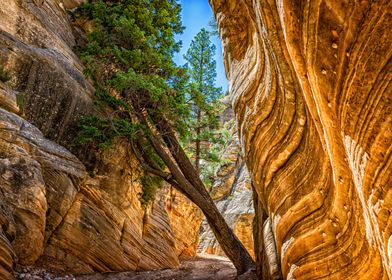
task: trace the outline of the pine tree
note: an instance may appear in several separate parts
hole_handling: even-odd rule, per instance
[[[217,129],[219,128],[218,113],[219,102],[216,101],[222,97],[222,89],[215,86],[216,75],[216,63],[214,59],[216,48],[210,39],[210,34],[204,27],[195,37],[192,41],[189,49],[184,57],[186,60],[190,75],[190,80],[191,84],[188,99],[190,106],[191,113],[190,124],[190,142],[194,144],[194,157],[195,167],[198,173],[200,173],[200,163],[202,159],[206,162],[216,160],[216,156],[210,152],[209,145],[219,140],[217,133]]]
[[[215,234],[221,246],[236,267],[239,274],[254,269],[254,262],[244,247],[227,224],[208,193],[197,172],[179,142],[178,136],[185,134],[190,113],[185,92],[187,77],[185,69],[176,66],[172,59],[174,52],[178,51],[180,43],[175,41],[175,34],[183,31],[180,16],[180,5],[174,0],[123,0],[115,1],[91,0],[81,6],[76,14],[90,21],[92,27],[88,34],[87,43],[79,48],[79,54],[86,67],[86,73],[94,82],[98,114],[87,117],[82,121],[79,143],[94,143],[100,148],[107,148],[113,143],[113,139],[121,137],[129,142],[133,155],[137,158],[147,175],[155,179],[144,178],[143,181],[150,186],[160,178],[170,184],[186,196],[201,209]],[[152,196],[144,195],[146,199]]]

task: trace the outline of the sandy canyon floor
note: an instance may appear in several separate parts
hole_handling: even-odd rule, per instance
[[[159,280],[226,280],[232,280],[236,279],[236,270],[230,261],[226,258],[210,255],[204,255],[188,260],[183,260],[180,267],[176,269],[166,269],[162,270],[139,272],[103,273],[97,273],[79,276],[75,276],[68,274],[59,275],[55,273],[42,269],[29,267],[19,269],[15,276],[17,279],[30,280]]]

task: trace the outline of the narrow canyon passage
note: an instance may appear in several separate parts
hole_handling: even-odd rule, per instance
[[[189,280],[235,280],[239,270],[239,279],[288,280],[392,280],[392,0],[296,0],[0,0],[0,280]],[[215,82],[214,40],[222,43],[222,56],[229,87],[221,89]],[[183,60],[173,61],[180,47],[177,36],[185,23],[198,31],[189,38],[203,44],[189,44]],[[193,16],[213,18],[201,28]],[[200,205],[212,226],[188,197]],[[226,258],[223,247],[235,265]]]

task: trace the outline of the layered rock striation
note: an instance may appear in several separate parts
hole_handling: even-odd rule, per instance
[[[42,266],[77,273],[135,270],[146,270],[179,266],[179,255],[195,255],[195,241],[182,232],[197,232],[198,224],[184,222],[190,217],[169,209],[169,199],[196,216],[198,209],[176,193],[177,200],[163,190],[158,193],[154,202],[145,209],[141,204],[138,197],[142,190],[139,179],[143,172],[126,144],[120,141],[107,151],[99,152],[90,148],[81,149],[73,145],[78,122],[82,116],[93,112],[92,87],[83,74],[83,67],[73,51],[76,41],[66,9],[75,7],[82,1],[66,0],[25,1],[5,0],[1,2],[0,17],[0,70],[8,72],[11,80],[0,84],[0,279],[11,279],[13,267],[17,264]]]
[[[20,117],[0,108],[0,141],[1,153],[0,168],[0,180],[2,211],[2,226],[5,244],[4,251],[8,250],[7,255],[15,257],[7,259],[4,269],[9,272],[15,262],[21,265],[38,265],[76,273],[84,273],[99,271],[143,270],[178,266],[178,260],[175,250],[175,240],[168,216],[164,199],[158,199],[148,209],[143,209],[137,195],[141,190],[137,165],[136,161],[118,154],[128,155],[121,144],[104,154],[93,177],[87,175],[84,165],[66,149],[46,139],[38,129]]]
[[[256,255],[259,273],[266,279],[392,279],[392,104],[391,70],[392,38],[389,33],[392,26],[392,1],[343,1],[325,0],[321,1],[225,0],[209,0],[217,19],[224,50],[224,59],[237,120],[240,141],[255,190],[256,225],[255,229]]]
[[[199,234],[203,216],[201,210],[197,207],[187,198],[172,187],[168,186],[163,189],[165,195],[164,195],[166,210],[169,217],[170,224],[174,234],[175,248],[176,254],[181,259],[191,259],[196,257],[197,249],[199,242]]]
[[[73,50],[76,43],[73,31],[63,2],[58,0],[46,1],[26,1],[4,0],[0,12],[0,21],[1,25],[0,38],[0,57],[1,65],[10,73],[12,88],[19,97],[21,112],[29,122],[38,127],[46,137],[61,144],[71,148],[72,141],[75,136],[75,128],[80,116],[91,113],[93,107],[92,98],[93,88],[83,75],[83,67]]]

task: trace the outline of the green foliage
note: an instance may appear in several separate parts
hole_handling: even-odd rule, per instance
[[[141,203],[143,207],[145,207],[151,202],[154,200],[157,189],[162,186],[163,181],[160,177],[145,175],[143,176],[142,176],[140,180],[142,187],[142,191],[143,192],[139,193],[139,198]]]
[[[195,37],[192,41],[189,49],[184,57],[186,59],[192,83],[194,83],[194,88],[190,93],[190,97],[197,107],[203,107],[222,97],[222,89],[215,86],[216,75],[216,64],[214,57],[216,50],[216,46],[212,43],[210,38],[211,34],[204,27]]]
[[[226,164],[230,163],[230,161],[226,161],[224,157],[228,147],[233,140],[232,135],[230,131],[231,126],[226,124],[222,127],[216,130],[216,135],[215,135],[218,140],[211,143],[210,144],[208,149],[203,150],[203,154],[202,158],[207,159],[203,161],[200,175],[202,180],[209,189],[212,187],[213,181],[216,174],[220,167]]]
[[[106,118],[95,116],[86,116],[81,120],[80,125],[80,132],[76,140],[76,144],[82,145],[88,143],[92,143],[100,149],[105,150],[109,148],[113,144],[115,137],[124,137],[130,140],[136,139],[138,131],[143,127],[139,124],[134,124],[130,123],[127,119],[114,119]]]
[[[159,108],[154,108],[158,112],[164,114],[166,118],[171,120],[180,134],[186,133],[186,120],[189,114],[189,110],[186,102],[184,90],[188,77],[184,69],[175,65],[172,58],[174,53],[179,50],[181,43],[175,40],[175,34],[182,32],[183,28],[180,16],[181,6],[174,0],[162,0],[158,1],[144,0],[130,0],[116,1],[90,0],[79,8],[76,13],[80,16],[84,17],[91,21],[93,27],[91,32],[87,34],[88,41],[86,45],[78,48],[77,50],[86,67],[85,74],[92,78],[97,91],[97,105],[104,104],[114,109],[130,110],[128,99],[130,93],[136,93],[140,95],[147,95],[159,103]]]
[[[21,113],[24,114],[25,109],[26,105],[25,94],[22,92],[18,92],[16,95],[16,102],[19,108]]]
[[[100,116],[87,116],[80,122],[80,133],[75,143],[82,145],[88,143],[95,145],[100,149],[108,149],[119,136],[135,142],[143,140],[142,153],[162,169],[166,168],[163,162],[146,140],[146,127],[140,125],[136,118],[132,100],[138,100],[142,101],[151,99],[155,104],[148,104],[151,108],[142,107],[147,113],[151,110],[162,115],[173,123],[174,128],[181,134],[186,134],[186,121],[189,114],[184,91],[188,77],[186,71],[181,67],[176,66],[172,58],[174,53],[179,50],[181,43],[176,41],[175,34],[182,32],[183,28],[180,16],[181,7],[176,0],[125,0],[117,1],[89,0],[76,10],[74,16],[82,17],[90,21],[92,27],[87,34],[87,43],[76,50],[85,66],[85,74],[92,79],[95,89],[95,102],[100,111]],[[141,180],[143,188],[140,198],[143,205],[147,205],[154,197],[156,189],[161,183],[161,178],[146,175]]]
[[[208,143],[209,149],[203,149],[200,154],[204,162],[219,163],[221,148],[215,145],[223,144],[219,124],[218,114],[221,109],[218,100],[221,96],[221,89],[215,87],[216,67],[214,59],[215,47],[210,40],[210,34],[204,29],[197,35],[186,57],[189,64],[185,67],[179,67],[173,61],[173,54],[179,50],[181,42],[176,41],[175,35],[183,31],[180,15],[181,8],[176,0],[125,0],[117,1],[89,0],[78,8],[75,14],[91,22],[86,44],[76,49],[85,66],[85,74],[92,79],[95,89],[95,102],[100,111],[100,116],[87,116],[80,122],[80,136],[75,140],[77,144],[91,143],[100,149],[107,149],[113,144],[116,138],[121,137],[144,144],[140,151],[164,171],[166,167],[162,160],[154,151],[146,137],[147,128],[139,124],[139,120],[135,115],[135,100],[141,104],[141,110],[149,123],[154,124],[152,115],[160,114],[167,119],[184,142],[189,144],[198,141]],[[143,189],[140,199],[144,205],[154,198],[158,177],[144,176],[141,181]],[[215,165],[209,169],[215,170]],[[203,177],[209,177],[211,172],[207,175]],[[197,118],[198,113],[202,118]],[[200,131],[195,135],[195,130]]]
[[[223,109],[219,101],[222,96],[222,89],[215,86],[216,72],[216,63],[214,59],[216,48],[210,39],[211,33],[202,28],[192,41],[189,49],[184,57],[187,61],[187,65],[190,76],[190,82],[188,89],[187,101],[190,107],[190,117],[188,121],[188,127],[190,131],[188,138],[184,141],[187,145],[187,151],[194,159],[196,167],[200,164],[200,174],[206,185],[210,185],[210,175],[215,166],[219,161],[219,157],[216,152],[212,147],[216,144],[223,144],[220,136],[219,129],[220,125],[219,120],[219,114]]]
[[[96,95],[95,103],[97,106],[102,107],[108,106],[113,109],[120,108],[127,109],[125,110],[129,109],[129,107],[127,103],[123,100],[114,96],[109,94],[105,89],[100,87],[97,84],[96,86],[95,97]]]
[[[141,0],[107,1],[98,0],[90,1],[79,7],[78,13],[93,21],[94,30],[88,34],[88,44],[79,50],[80,56],[88,67],[91,74],[104,74],[106,79],[116,72],[121,71],[127,72],[131,68],[138,74],[155,74],[168,78],[176,72],[176,68],[172,60],[172,55],[179,50],[181,43],[175,41],[174,35],[183,31],[180,18],[180,5],[174,0],[163,0],[159,1]],[[107,69],[108,64],[116,67],[112,69]]]
[[[4,82],[4,83],[10,80],[11,78],[11,76],[9,72],[2,67],[4,66],[0,66],[0,81]]]
[[[144,153],[156,164],[162,169],[162,170],[166,168],[166,166],[164,162],[155,151],[151,145],[147,144],[145,144],[143,148]]]

